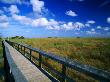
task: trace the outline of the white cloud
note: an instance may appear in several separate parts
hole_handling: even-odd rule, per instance
[[[54,20],[55,19],[51,19],[47,20],[49,19],[43,17],[35,19],[29,18],[25,16],[16,15],[16,14],[12,16],[13,19],[18,21],[23,24],[27,25],[31,25],[33,27],[45,27],[46,29],[57,30],[62,30],[60,29],[67,30],[80,30],[83,26],[84,28],[84,24],[79,22],[74,22],[76,23],[70,22],[66,23]]]
[[[84,24],[79,22],[76,22],[75,25],[77,28],[81,28],[84,27]]]
[[[85,25],[86,27],[90,27],[91,25],[87,23]]]
[[[95,28],[107,31],[110,30],[110,27],[106,27],[98,26]]]
[[[90,31],[86,31],[87,34],[96,34],[96,32],[94,28],[93,27]]]
[[[21,0],[0,0],[1,2],[9,4],[16,3],[21,3]]]
[[[40,26],[47,26],[48,24],[48,20],[45,18],[41,18],[33,20],[32,25],[33,26],[37,26],[35,27]]]
[[[61,29],[58,21],[56,21],[53,19],[47,20],[49,19],[43,18],[37,18],[39,19],[34,19],[32,23],[32,26],[37,27],[45,27],[46,29],[55,30],[60,30]]]
[[[108,19],[107,17],[107,22],[110,23],[110,16]]]
[[[54,26],[50,25],[52,26],[47,26],[46,29],[53,30],[61,30],[61,27],[57,25],[52,25]]]
[[[74,16],[78,16],[76,13],[71,10],[67,11],[66,11],[65,15],[66,13],[66,15],[74,17]]]
[[[5,15],[1,15],[0,18],[0,23],[5,22],[9,21],[8,20],[8,17]]]
[[[94,27],[93,29],[92,27],[91,31],[95,31]]]
[[[9,8],[10,13],[12,14],[16,14],[20,12],[16,5],[11,5]]]
[[[49,21],[49,25],[58,25],[59,23],[59,22],[53,19],[50,19]]]
[[[29,25],[32,24],[32,19],[25,16],[22,16],[14,14],[13,16],[12,14],[12,17],[13,19],[18,21],[23,24]]]
[[[41,17],[42,18],[33,19],[25,16],[16,15],[16,14],[12,15],[12,17],[15,20],[23,24],[25,24],[25,25],[30,25],[34,27],[46,27],[47,28],[48,27],[48,29],[50,28],[51,29],[53,28],[53,29],[58,29],[58,25],[59,25],[58,21],[56,21],[53,19],[48,20],[47,18]],[[51,27],[51,28],[50,27]]]
[[[90,26],[96,22],[92,20],[91,20],[90,20],[86,22],[85,26],[88,27],[92,27]]]
[[[0,14],[3,14],[5,12],[2,10],[0,10]]]
[[[0,27],[1,27],[5,28],[9,26],[9,22],[2,22],[4,23],[0,23]]]
[[[96,34],[96,32],[94,31],[86,31],[87,34]]]
[[[102,29],[102,27],[100,26],[95,27],[98,29]]]
[[[0,0],[0,2],[8,4],[29,4],[29,1],[23,0]]]
[[[70,30],[74,29],[73,23],[72,22],[68,22],[66,25],[66,23],[62,25],[63,29]]]
[[[90,20],[86,22],[89,24],[94,24],[96,22],[92,20]]]
[[[84,27],[84,24],[79,22],[72,23],[74,22],[69,22],[67,23],[63,23],[65,24],[61,25],[62,29],[69,30],[79,30]]]
[[[44,2],[42,1],[36,0],[32,0],[30,1],[33,7],[33,11],[39,13],[41,13],[43,8],[44,8]]]
[[[5,15],[1,15],[0,18],[0,27],[8,27],[9,23],[8,21],[8,17]]]
[[[110,28],[109,27],[105,27],[104,30],[106,31],[110,30]]]

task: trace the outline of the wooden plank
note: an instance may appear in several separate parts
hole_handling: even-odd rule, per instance
[[[6,55],[9,65],[15,80],[15,82],[51,82],[51,80],[46,76],[35,66],[20,53],[8,44],[9,43],[4,42]]]

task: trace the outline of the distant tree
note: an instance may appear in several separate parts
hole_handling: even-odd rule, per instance
[[[21,37],[19,36],[15,36],[15,38],[19,39]]]
[[[51,38],[53,37],[49,37],[47,38]]]
[[[79,36],[75,38],[81,38]]]
[[[21,35],[20,39],[24,39],[23,35],[22,37]]]
[[[24,37],[22,36],[14,36],[16,37],[11,37],[11,39],[24,39]]]

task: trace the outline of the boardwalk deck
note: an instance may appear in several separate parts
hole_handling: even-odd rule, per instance
[[[6,54],[7,59],[11,70],[15,80],[15,82],[51,82],[51,80],[45,75],[35,66],[28,60],[20,53],[15,49],[8,44],[9,43],[4,42]]]

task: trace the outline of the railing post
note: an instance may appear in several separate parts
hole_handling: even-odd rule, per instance
[[[14,43],[11,43],[12,47],[14,47]]]
[[[18,46],[18,52],[19,50],[19,44],[17,44]]]
[[[63,63],[62,65],[62,75],[64,75],[64,77],[62,77],[61,82],[66,82],[66,77],[65,79],[66,73],[66,67]]]
[[[41,69],[42,65],[42,56],[39,52],[39,66]]]
[[[20,52],[22,52],[22,45],[20,45]]]
[[[30,48],[30,62],[31,60],[32,50]]]
[[[25,45],[24,47],[24,57],[25,55]]]

